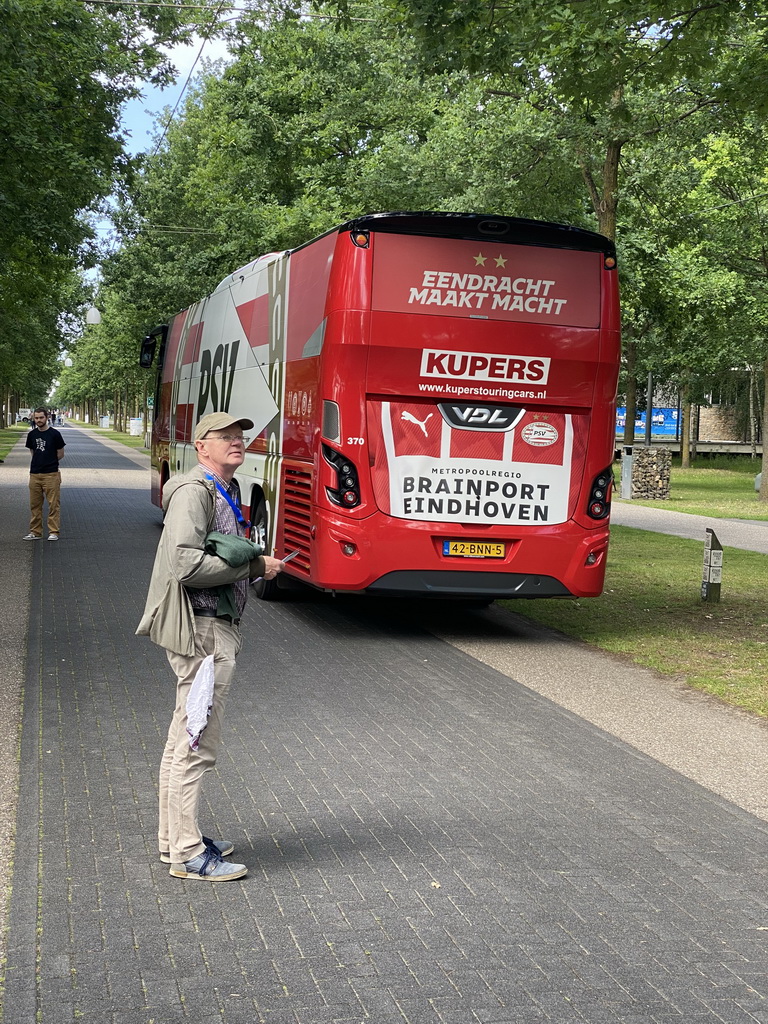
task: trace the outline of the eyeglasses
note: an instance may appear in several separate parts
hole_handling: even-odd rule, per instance
[[[250,444],[251,438],[246,436],[238,435],[233,435],[227,434],[223,435],[207,434],[203,440],[220,440],[228,442],[226,443],[241,442],[246,447]]]

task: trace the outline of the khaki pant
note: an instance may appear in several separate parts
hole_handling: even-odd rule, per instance
[[[202,835],[198,825],[198,808],[203,776],[214,767],[220,743],[223,714],[235,666],[235,659],[242,642],[239,629],[225,620],[205,617],[195,617],[195,656],[189,657],[167,652],[168,661],[177,677],[176,705],[161,762],[159,781],[159,818],[158,839],[160,852],[169,851],[172,863],[185,863],[204,851]],[[204,658],[214,654],[214,699],[207,725],[201,736],[197,750],[191,750],[187,730],[186,702],[191,686]]]
[[[31,513],[30,522],[30,532],[38,536],[42,536],[43,507],[44,497],[48,503],[48,512],[47,523],[49,533],[59,534],[60,530],[60,497],[61,475],[58,471],[54,473],[31,473],[29,478],[30,506]]]

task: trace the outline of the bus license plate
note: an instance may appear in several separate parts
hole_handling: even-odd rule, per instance
[[[450,556],[484,558],[503,558],[505,554],[505,544],[501,542],[477,542],[454,540],[444,540],[443,545],[443,556]]]

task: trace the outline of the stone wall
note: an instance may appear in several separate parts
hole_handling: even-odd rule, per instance
[[[649,447],[633,446],[632,480],[631,497],[635,499],[658,500],[669,499],[670,490],[671,452],[665,449]]]
[[[699,407],[699,426],[698,439],[704,441],[731,441],[740,442],[744,440],[738,429],[736,421],[736,412],[732,407],[720,406],[707,407]]]

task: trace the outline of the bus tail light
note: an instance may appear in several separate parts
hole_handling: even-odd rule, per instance
[[[324,458],[335,471],[336,475],[336,487],[326,487],[326,492],[330,500],[335,504],[349,509],[357,507],[360,503],[360,490],[357,470],[353,462],[323,443],[322,450]]]
[[[598,520],[606,518],[610,514],[611,494],[613,480],[611,467],[598,474],[593,482],[588,502],[587,513],[591,518]]]

